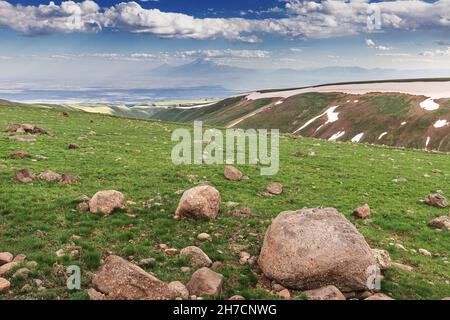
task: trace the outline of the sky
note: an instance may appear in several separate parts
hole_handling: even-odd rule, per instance
[[[115,83],[119,86],[136,85],[132,77],[151,82],[151,77],[142,78],[143,71],[150,76],[153,69],[162,64],[181,65],[197,59],[205,59],[221,65],[259,69],[300,69],[333,66],[354,66],[366,68],[390,68],[402,70],[420,69],[435,70],[450,69],[450,0],[427,1],[423,0],[383,1],[353,0],[344,1],[336,0],[309,1],[293,0],[167,0],[113,1],[98,0],[73,1],[0,0],[0,88],[56,86],[62,84],[75,87],[85,85],[91,86]]]

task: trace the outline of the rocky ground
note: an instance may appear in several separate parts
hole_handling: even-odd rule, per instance
[[[450,166],[448,155],[290,137],[283,137],[281,143],[280,173],[275,176],[259,176],[259,166],[173,166],[170,159],[171,148],[170,133],[177,125],[72,112],[7,106],[0,108],[0,127],[7,128],[0,139],[0,299],[7,299],[292,299],[334,300],[355,299],[381,300],[390,299],[441,299],[450,296],[450,273],[448,265],[450,217],[447,198]],[[67,266],[78,265],[82,270],[81,290],[69,290],[66,286]],[[381,281],[381,289],[373,289],[367,279]],[[382,271],[372,278],[374,266]]]

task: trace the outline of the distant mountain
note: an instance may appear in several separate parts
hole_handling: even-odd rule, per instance
[[[173,66],[166,64],[164,64],[152,70],[152,73],[157,74],[160,76],[178,76],[182,77],[200,75],[202,76],[207,75],[218,75],[216,74],[224,75],[237,74],[245,72],[252,71],[252,70],[241,68],[218,64],[206,59],[199,58],[189,63],[177,66]]]

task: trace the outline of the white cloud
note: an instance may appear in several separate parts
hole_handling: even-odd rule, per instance
[[[22,33],[32,35],[49,33],[90,32],[97,32],[106,27],[137,33],[154,35],[163,38],[195,39],[199,40],[220,38],[253,43],[260,41],[259,34],[274,34],[290,38],[301,37],[319,38],[357,34],[370,31],[366,29],[367,17],[367,8],[371,5],[379,6],[382,19],[381,29],[422,30],[435,29],[447,30],[450,26],[450,0],[443,0],[428,2],[422,0],[384,1],[372,4],[367,0],[356,0],[340,1],[336,0],[310,1],[288,0],[281,12],[277,9],[284,17],[277,19],[247,19],[242,17],[230,18],[197,18],[183,13],[163,12],[157,9],[144,9],[136,2],[123,2],[107,8],[101,9],[94,1],[88,0],[82,2],[64,1],[59,5],[52,2],[48,5],[31,6],[13,5],[6,1],[0,0],[0,24]],[[387,51],[390,47],[378,46],[379,50]]]
[[[450,56],[450,46],[443,50],[440,49],[432,50],[425,51],[420,53],[421,56],[431,57],[446,56]]]
[[[393,50],[391,49],[393,48],[382,45],[376,45],[376,43],[371,39],[366,39],[365,41],[367,46],[371,48],[374,48],[381,51],[386,51]]]

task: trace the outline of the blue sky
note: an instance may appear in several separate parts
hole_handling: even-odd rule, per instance
[[[311,1],[289,0],[229,0],[225,1],[215,0],[104,1],[68,1],[0,0],[0,85],[15,83],[30,83],[50,78],[70,83],[71,79],[81,78],[81,72],[90,71],[99,75],[110,76],[152,69],[163,63],[175,65],[184,64],[199,58],[211,60],[219,64],[248,68],[295,69],[332,66],[357,66],[367,68],[424,69],[450,69],[450,0],[429,1],[415,0],[396,1],[340,0]],[[368,28],[367,19],[373,7],[380,23],[379,28]]]

